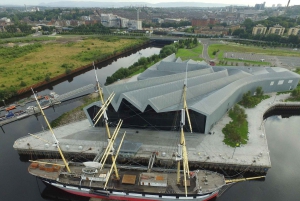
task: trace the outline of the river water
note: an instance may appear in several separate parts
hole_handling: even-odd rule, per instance
[[[282,119],[276,116],[268,118],[265,124],[272,164],[272,168],[269,170],[265,181],[254,181],[235,184],[225,192],[217,201],[272,201],[299,200],[300,192],[298,189],[300,182],[300,175],[298,170],[300,166],[300,162],[298,154],[300,151],[299,143],[300,139],[299,135],[300,131],[298,124],[300,117],[291,117],[287,119]],[[0,178],[3,180],[0,183],[0,201],[31,201],[62,200],[83,201],[88,199],[77,196],[74,196],[52,188],[46,187],[41,181],[30,175],[27,170],[29,163],[22,161],[17,153],[12,147],[15,140],[30,133],[40,132],[44,126],[46,127],[43,119],[39,115],[38,119],[32,116],[25,119],[3,126],[5,133],[0,130]],[[96,70],[101,84],[104,84],[106,77],[112,74],[117,69],[121,67],[127,67],[136,61],[142,56],[148,56],[159,53],[160,48],[148,47],[130,55],[112,62],[109,66]],[[74,78],[70,81],[64,81],[52,87],[56,93],[61,94],[95,82],[94,73],[92,70],[84,73]],[[73,100],[55,107],[55,112],[52,108],[44,111],[50,122],[62,114],[80,105],[80,100]],[[51,90],[45,90],[38,93],[41,95],[47,94]]]

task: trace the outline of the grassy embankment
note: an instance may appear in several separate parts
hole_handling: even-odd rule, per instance
[[[198,61],[202,61],[203,59],[198,56],[203,54],[202,53],[203,48],[201,44],[200,43],[197,47],[190,49],[178,49],[178,50],[176,54],[177,59],[179,57],[183,60],[194,59],[192,60]],[[145,68],[142,68],[135,72],[130,75],[129,77],[142,73],[147,68],[157,63],[156,61],[152,61],[152,62],[147,64]]]
[[[86,117],[83,111],[83,108],[88,105],[94,102],[99,100],[99,96],[94,97],[90,96],[89,96],[82,99],[83,103],[82,105],[74,109],[63,114],[54,120],[50,123],[51,127],[57,127],[65,124],[70,123],[73,121],[78,121],[86,118]]]
[[[42,42],[56,40],[56,37],[40,36],[42,37],[33,37],[29,36],[27,37],[12,38],[8,38],[2,39],[0,40],[0,44],[15,43],[13,44],[20,43],[27,43],[38,42]]]
[[[295,51],[276,48],[277,49],[271,48],[269,48],[265,49],[254,46],[239,45],[239,44],[230,43],[228,44],[214,44],[210,45],[208,49],[208,53],[211,58],[215,58],[217,55],[219,61],[224,60],[224,61],[233,62],[241,62],[256,65],[270,65],[270,63],[268,62],[264,62],[248,60],[242,60],[236,59],[224,58],[224,53],[227,52],[234,52],[251,53],[264,55],[279,56],[283,56],[300,57],[300,52]],[[213,55],[214,50],[219,52],[215,55]]]
[[[177,54],[176,52],[176,57],[180,57],[182,60],[186,60],[191,59],[196,61],[200,61],[204,60],[200,57],[202,55],[203,47],[200,43],[197,47],[190,49],[178,49]]]
[[[45,44],[41,43],[37,43],[20,47],[17,46],[13,47],[0,47],[0,90],[4,90],[13,88],[17,90],[23,87],[31,85],[41,81],[44,81],[47,76],[52,77],[66,73],[66,69],[74,69],[82,66],[101,58],[104,55],[109,55],[123,50],[134,45],[142,43],[145,39],[121,39],[117,37],[82,38],[78,37],[77,38],[61,37],[62,38],[57,38],[55,42]]]

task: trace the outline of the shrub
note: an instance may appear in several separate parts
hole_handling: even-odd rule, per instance
[[[69,74],[73,71],[71,69],[67,68],[65,71],[66,74]]]
[[[45,81],[48,82],[51,80],[50,76],[48,75],[45,76]]]
[[[20,85],[22,87],[26,86],[26,84],[23,80],[22,82],[21,80]]]

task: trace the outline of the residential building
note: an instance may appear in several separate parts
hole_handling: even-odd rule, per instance
[[[281,26],[278,24],[277,24],[274,26],[269,28],[268,33],[268,34],[272,34],[283,35],[285,28]]]
[[[298,26],[290,28],[288,31],[288,35],[296,35],[300,36],[300,25],[298,25]]]
[[[165,17],[164,22],[174,23],[178,23],[183,20],[181,19],[170,18],[166,18]]]
[[[255,4],[255,9],[258,10],[264,10],[265,8],[265,2],[261,4]]]
[[[160,18],[152,18],[152,22],[155,23],[159,23],[159,24],[163,22],[164,22],[164,20]]]
[[[219,22],[218,21],[216,18],[209,18],[205,16],[203,18],[199,19],[192,19],[192,25],[193,27],[197,27],[204,26],[213,25]]]
[[[259,24],[254,27],[253,28],[252,35],[263,34],[265,34],[267,30],[267,27],[264,26],[260,24]]]

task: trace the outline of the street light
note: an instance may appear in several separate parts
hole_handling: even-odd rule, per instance
[[[6,106],[5,101],[3,98],[2,102],[3,100],[4,106]]]
[[[232,157],[233,158],[236,148],[237,147],[241,146],[240,145],[240,143],[236,143],[234,151]]]

